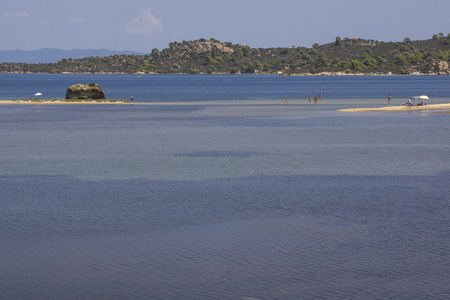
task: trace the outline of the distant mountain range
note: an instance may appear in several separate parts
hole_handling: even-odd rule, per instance
[[[120,55],[125,54],[144,55],[149,53],[142,53],[131,51],[115,51],[104,49],[77,49],[67,50],[48,48],[36,50],[26,51],[28,50],[0,50],[0,63],[55,63],[64,58],[78,59],[88,57],[105,57],[117,54]]]

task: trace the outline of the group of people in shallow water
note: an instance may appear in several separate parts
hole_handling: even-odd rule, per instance
[[[322,100],[322,95],[321,93],[318,97],[317,94],[314,99],[315,103],[319,102],[318,101],[318,100]],[[311,102],[311,96],[309,96],[309,102]],[[286,97],[286,103],[288,103],[288,97]]]
[[[314,98],[314,102],[316,103],[319,101],[317,100],[322,100],[322,95],[321,93],[318,97],[317,94]],[[309,102],[311,102],[311,96],[309,96]]]

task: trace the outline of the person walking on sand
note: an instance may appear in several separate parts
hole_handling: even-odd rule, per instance
[[[309,104],[311,101],[311,96],[309,96]]]
[[[317,94],[314,99],[315,103],[317,103],[318,99],[318,98]]]
[[[133,103],[134,99],[133,95],[131,95],[130,98],[130,102]]]

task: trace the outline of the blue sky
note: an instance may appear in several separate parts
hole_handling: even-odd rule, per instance
[[[301,46],[310,47],[315,43],[323,44],[334,41],[336,36],[363,38],[384,41],[401,41],[406,37],[416,40],[428,39],[438,33],[450,34],[450,0],[378,0],[374,1],[356,0],[229,0],[223,1],[209,0],[16,0],[6,1],[0,7],[0,50],[22,49],[31,50],[46,48],[73,49],[91,49],[130,50],[149,53],[154,48],[162,49],[167,48],[169,42],[188,40],[216,38],[222,41],[245,44],[254,47],[282,47]]]

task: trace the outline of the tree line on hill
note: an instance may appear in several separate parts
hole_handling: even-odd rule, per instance
[[[5,73],[100,73],[123,74],[226,74],[255,74],[311,75],[382,74],[426,74],[449,75],[450,45],[450,36],[439,33],[428,40],[416,41],[406,38],[401,42],[386,42],[357,38],[344,38],[336,37],[334,42],[321,45],[316,43],[310,48],[305,47],[275,48],[252,48],[248,46],[226,42],[221,42],[215,38],[169,43],[169,48],[160,51],[155,48],[149,55],[114,55],[106,57],[90,57],[79,59],[63,58],[56,63],[27,64],[23,63],[0,63],[0,72]]]

